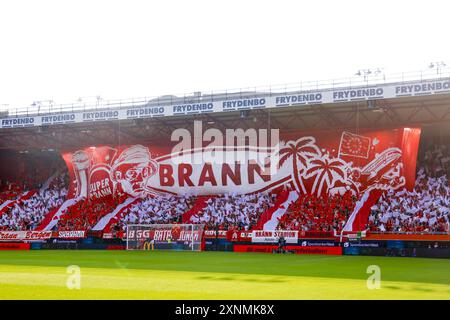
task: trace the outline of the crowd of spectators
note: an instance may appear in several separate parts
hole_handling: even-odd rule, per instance
[[[8,181],[9,180],[0,180],[0,205],[6,201],[15,199],[26,190],[29,190],[29,188],[26,184],[22,183],[21,184]]]
[[[349,192],[342,195],[338,195],[318,197],[314,195],[300,195],[296,201],[290,205],[287,211],[279,220],[278,229],[287,230],[312,231],[318,231],[329,232],[333,231],[340,232],[344,226],[349,216],[353,211],[357,198]]]
[[[68,207],[66,211],[61,215],[56,227],[57,230],[62,231],[77,230],[75,231],[88,230],[93,228],[103,216],[110,213],[115,210],[118,205],[125,199],[121,198],[116,198],[108,195],[100,200],[95,200],[83,199],[73,205]]]

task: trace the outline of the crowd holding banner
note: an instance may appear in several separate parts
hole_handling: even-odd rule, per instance
[[[49,239],[53,236],[51,231],[0,231],[0,240],[3,241],[15,241],[36,240],[42,240]]]
[[[101,199],[110,196],[125,195],[143,198],[147,196],[164,194],[187,195],[196,195],[251,194],[257,192],[269,191],[284,185],[290,185],[301,194],[330,195],[348,192],[358,195],[370,189],[395,190],[403,188],[412,189],[414,184],[420,129],[414,128],[398,128],[390,130],[361,130],[358,135],[344,130],[317,132],[313,135],[299,132],[281,136],[281,142],[267,153],[267,146],[252,145],[253,153],[265,153],[265,163],[249,161],[241,162],[241,158],[248,159],[248,151],[222,146],[213,146],[216,154],[224,155],[221,162],[211,163],[204,161],[196,162],[196,155],[202,157],[208,149],[208,143],[186,150],[181,153],[173,153],[173,145],[157,146],[134,145],[114,146],[102,146],[62,152],[70,175],[69,198],[83,197],[91,199]]]

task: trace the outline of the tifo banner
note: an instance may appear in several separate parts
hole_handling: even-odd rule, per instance
[[[283,237],[286,241],[286,243],[293,243],[297,244],[298,240],[298,231],[285,231],[279,230],[275,231],[253,230],[251,238],[251,242],[258,243],[275,243],[280,239],[278,238]]]
[[[71,239],[84,238],[86,234],[86,232],[84,231],[58,231],[57,234],[57,238],[66,239]]]
[[[0,231],[0,241],[14,241],[35,240],[43,240],[48,239],[52,237],[52,232],[50,231]]]
[[[203,137],[192,139],[201,143],[168,144],[161,146],[136,145],[118,146],[100,146],[64,152],[63,157],[68,166],[72,181],[69,192],[70,197],[87,197],[94,199],[124,194],[133,197],[141,197],[158,194],[177,194],[208,195],[228,193],[245,194],[264,191],[287,185],[301,194],[310,194],[323,195],[342,194],[348,191],[358,195],[371,190],[396,190],[406,187],[411,189],[414,183],[416,162],[420,132],[418,128],[400,128],[391,130],[325,131],[312,134],[300,133],[285,135],[275,144],[269,143],[260,137],[252,145],[224,145]]]
[[[227,230],[205,230],[204,233],[204,237],[207,238],[213,238],[213,239],[217,237],[218,238],[223,239],[227,237]]]

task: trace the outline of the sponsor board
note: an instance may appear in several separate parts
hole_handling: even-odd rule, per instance
[[[280,237],[284,237],[286,241],[286,243],[295,243],[295,245],[298,241],[298,231],[290,231],[278,230],[272,231],[258,230],[254,230],[252,233],[251,242],[258,243],[277,243]]]
[[[345,232],[344,230],[344,237],[348,238],[348,240],[352,241],[356,241],[362,238],[365,238],[367,235],[366,231],[354,232]]]
[[[214,230],[205,230],[204,233],[204,237],[207,238],[217,238],[215,237],[222,239],[227,237],[227,230],[218,230],[216,236],[216,231]]]
[[[85,231],[58,231],[57,236],[58,238],[65,239],[83,238],[85,237],[86,233]]]
[[[376,234],[368,233],[366,239],[367,240],[393,240],[416,241],[450,241],[450,234],[400,234],[382,233]]]
[[[293,252],[296,254],[314,254],[335,255],[342,255],[342,247],[338,246],[330,247],[310,247],[294,246],[286,246],[285,250]],[[236,244],[232,247],[234,252],[252,252],[271,253],[279,247],[276,245],[250,245]]]
[[[30,244],[28,243],[0,243],[0,250],[30,250]]]
[[[304,240],[300,240],[300,245],[303,247],[333,247],[337,245],[338,244],[333,241],[314,241]]]
[[[93,122],[113,120],[120,120],[157,117],[165,117],[177,115],[187,115],[205,113],[210,113],[269,108],[283,108],[289,106],[298,106],[322,104],[327,103],[339,103],[353,101],[362,101],[382,99],[389,99],[416,96],[424,96],[450,93],[450,79],[440,79],[438,80],[427,80],[349,88],[316,90],[300,93],[273,94],[269,96],[248,98],[239,98],[235,99],[229,98],[224,100],[220,99],[213,101],[207,98],[203,98],[196,103],[178,103],[174,101],[168,101],[167,105],[147,105],[139,107],[119,108],[112,107],[103,111],[81,112],[68,112],[35,116],[28,116],[12,117],[0,119],[0,128],[28,127]]]
[[[52,237],[52,232],[50,231],[0,231],[0,241],[19,241],[40,240],[44,240],[48,239]]]
[[[78,242],[74,239],[55,239],[51,240],[51,242],[52,243],[57,244],[55,243],[64,244],[75,244]]]

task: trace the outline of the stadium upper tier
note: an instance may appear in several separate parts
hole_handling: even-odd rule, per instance
[[[211,92],[198,92],[190,94],[137,98],[122,100],[104,100],[99,97],[93,101],[79,101],[67,104],[56,104],[51,101],[45,103],[37,102],[30,106],[24,107],[13,107],[5,106],[0,110],[1,128],[27,127],[64,124],[81,123],[111,120],[122,120],[142,118],[162,117],[259,109],[294,107],[307,105],[330,104],[357,101],[370,101],[386,99],[443,94],[450,93],[450,68],[441,68],[437,74],[433,69],[425,72],[409,72],[387,76],[381,73],[367,74],[357,77],[324,81],[304,82],[296,84],[249,88]]]

